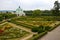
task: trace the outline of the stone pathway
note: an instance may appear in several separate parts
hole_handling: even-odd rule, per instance
[[[47,32],[49,33],[38,40],[60,40],[60,26],[58,27],[52,31],[51,32]]]

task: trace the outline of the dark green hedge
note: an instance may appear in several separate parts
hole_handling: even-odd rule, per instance
[[[31,40],[37,40],[46,34],[47,34],[47,31],[43,32],[32,37]]]
[[[52,28],[49,26],[44,26],[42,25],[38,27],[33,27],[32,30],[32,32],[36,32],[41,33],[47,31],[48,31]]]

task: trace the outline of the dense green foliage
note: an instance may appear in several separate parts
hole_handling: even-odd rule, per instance
[[[9,12],[10,13],[0,13],[0,21],[11,18],[16,17],[16,14],[13,14]]]
[[[0,21],[2,21],[4,19],[2,15],[0,15]]]
[[[31,10],[27,11],[24,11],[27,16],[32,16],[33,11]]]
[[[54,9],[50,10],[41,10],[37,9],[35,10],[31,11],[33,10],[25,11],[23,12],[25,12],[27,16],[32,16],[34,17],[37,16],[35,17],[40,16],[38,17],[43,16],[60,16],[60,11],[58,10],[52,10]]]
[[[38,9],[33,11],[33,15],[31,16],[40,16],[41,11]]]
[[[27,17],[23,17],[17,18],[17,20],[24,21],[24,20],[27,21],[60,21],[60,16],[46,16],[34,17],[30,16],[32,17],[28,16]]]
[[[45,31],[48,31],[52,28],[48,26],[38,26],[40,27],[36,27],[32,28],[32,31],[35,32],[41,33]]]
[[[54,16],[56,13],[57,16],[60,15],[59,12],[59,5],[58,1],[55,1],[54,6],[55,7],[54,12]]]

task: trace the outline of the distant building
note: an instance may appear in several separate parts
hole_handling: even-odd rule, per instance
[[[15,11],[11,10],[1,10],[0,13],[6,13],[11,12],[12,14],[16,14],[18,16],[25,16],[25,14],[21,8],[20,9],[20,5]]]
[[[20,5],[19,8],[16,9],[16,13],[14,13],[18,15],[16,16],[25,16],[25,14],[21,8],[20,9]]]

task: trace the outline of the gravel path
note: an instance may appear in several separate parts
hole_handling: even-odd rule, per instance
[[[5,22],[1,24],[0,25],[3,25],[9,22]]]
[[[60,26],[58,27],[52,31],[51,32],[47,32],[49,33],[38,40],[60,40]]]

